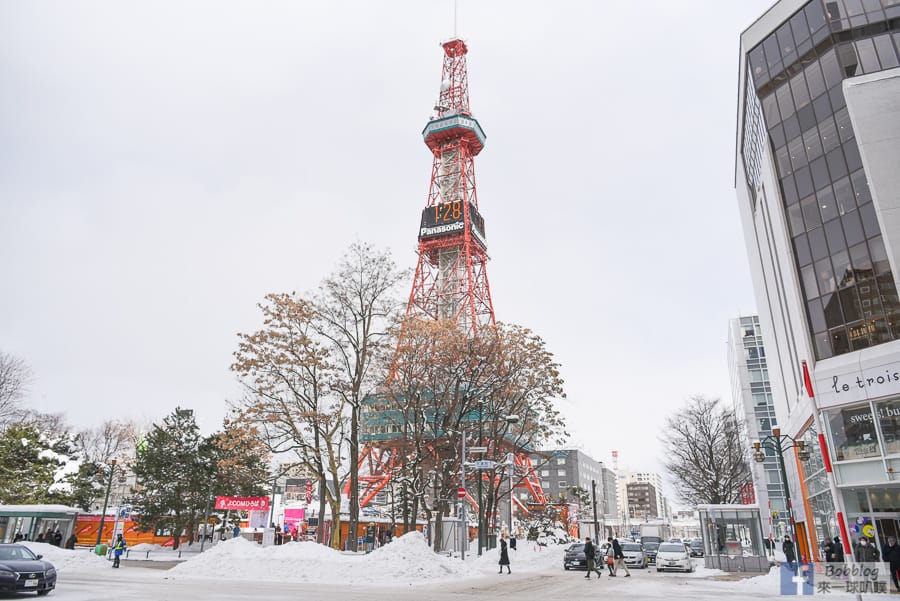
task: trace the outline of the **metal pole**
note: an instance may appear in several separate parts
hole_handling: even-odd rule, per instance
[[[591,483],[592,489],[592,503],[593,509],[594,531],[594,541],[600,541],[599,535],[598,520],[597,510],[596,491],[596,480],[592,479]]]
[[[483,542],[482,527],[484,503],[482,496],[482,472],[480,468],[476,470],[478,482],[478,555],[481,556],[483,551],[483,547],[482,540]]]
[[[466,517],[466,513],[465,496],[460,501],[460,512],[462,524],[463,541],[461,547],[461,559],[465,561],[465,552],[468,542],[468,529]],[[461,487],[465,492],[466,482],[466,434],[463,430],[462,439],[461,477]]]
[[[205,540],[208,532],[209,524],[209,512],[210,500],[212,493],[212,489],[214,477],[210,479],[209,486],[206,498],[204,513],[204,526],[203,533],[201,536],[201,540],[200,551],[203,552]],[[212,535],[216,535],[214,531]],[[212,539],[210,544],[213,544]]]
[[[514,511],[513,494],[513,480],[515,473],[515,454],[510,452],[509,457],[509,515],[508,534],[511,538],[513,535],[513,515]]]
[[[116,460],[112,459],[109,465],[110,471],[104,502],[101,518],[95,543],[95,546],[100,545],[102,536],[105,518],[111,486],[116,464]]]
[[[795,561],[795,572],[797,568],[797,560],[799,556],[797,545],[798,544],[792,506],[791,495],[783,457],[782,446],[782,437],[779,429],[778,434],[774,434],[775,430],[773,430],[773,436],[769,436],[775,443],[775,450],[779,465],[780,472],[785,491],[789,523],[794,547]]]

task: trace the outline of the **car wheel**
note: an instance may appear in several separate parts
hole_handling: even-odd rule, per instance
[[[50,593],[50,589],[44,589],[46,590],[41,590],[37,591],[37,595],[40,596],[45,596],[49,594]]]
[[[656,569],[657,572],[661,572],[662,571],[658,566]]]
[[[564,569],[568,571],[570,569],[569,566],[564,566]]]
[[[693,573],[694,571],[694,566],[692,565],[688,568],[687,572],[689,573]]]

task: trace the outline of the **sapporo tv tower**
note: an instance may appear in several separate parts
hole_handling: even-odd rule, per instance
[[[424,141],[433,154],[432,176],[418,235],[418,260],[406,315],[435,319],[450,319],[472,339],[483,329],[496,327],[495,318],[485,266],[489,258],[486,249],[484,221],[478,210],[474,165],[474,158],[483,149],[486,137],[478,121],[472,117],[469,105],[466,58],[467,46],[462,40],[455,38],[442,44],[444,52],[440,92],[434,115],[423,131]],[[360,436],[365,444],[359,459],[360,506],[365,507],[385,488],[402,459],[395,445],[398,434],[392,431],[387,413],[372,407],[381,404],[381,399],[375,396],[364,400],[363,419],[371,427]],[[515,455],[515,463],[523,478],[514,486],[526,489],[535,503],[544,504],[546,499],[528,453]],[[529,508],[514,498],[520,509],[527,512]],[[344,486],[344,493],[349,494],[349,480]]]
[[[429,191],[418,234],[418,260],[406,314],[426,316],[435,319],[451,319],[471,337],[475,337],[481,328],[495,326],[495,318],[486,270],[487,256],[484,221],[478,210],[474,159],[483,149],[486,137],[478,121],[470,115],[466,60],[467,46],[461,39],[453,39],[442,44],[444,53],[439,101],[434,108],[435,114],[423,131],[424,140],[434,157]]]

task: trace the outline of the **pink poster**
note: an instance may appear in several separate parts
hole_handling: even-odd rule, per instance
[[[283,525],[288,527],[288,529],[295,525],[300,529],[300,523],[304,521],[305,517],[305,508],[296,509],[286,508],[284,511],[284,523]]]

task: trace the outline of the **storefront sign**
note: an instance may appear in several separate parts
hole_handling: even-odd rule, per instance
[[[862,400],[874,399],[891,395],[900,394],[900,361],[885,365],[838,374],[822,375],[816,374],[816,396],[820,407],[827,407]]]
[[[269,506],[269,497],[240,497],[216,496],[215,510],[237,510],[241,511],[264,510],[268,510]]]

